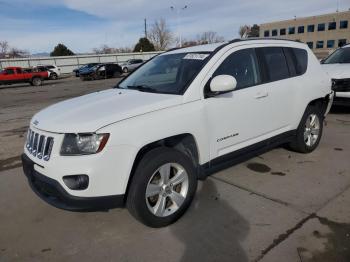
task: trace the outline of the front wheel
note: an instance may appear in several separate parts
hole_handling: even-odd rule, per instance
[[[184,154],[174,149],[168,148],[158,148],[146,153],[138,165],[131,183],[127,199],[127,208],[132,215],[141,222],[150,227],[161,227],[166,226],[174,222],[182,216],[191,203],[197,188],[197,180],[196,173],[191,160]]]
[[[323,123],[324,117],[321,108],[316,105],[314,106],[309,106],[306,110],[298,127],[295,139],[290,143],[290,147],[294,150],[301,153],[310,153],[316,149],[320,141],[322,135],[323,129]]]
[[[124,73],[128,73],[128,71],[129,71],[127,67],[126,66],[123,70]]]

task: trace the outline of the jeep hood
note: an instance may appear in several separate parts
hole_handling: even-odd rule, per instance
[[[177,95],[159,94],[142,92],[135,90],[110,89],[103,91],[97,92],[68,100],[52,105],[36,114],[31,120],[31,124],[44,131],[60,133],[73,133],[94,132],[103,127],[113,123],[143,114],[173,106],[178,105],[182,103],[182,96]]]
[[[332,79],[339,79],[350,78],[350,65],[349,63],[346,63],[342,64],[322,64],[323,71],[324,69]]]

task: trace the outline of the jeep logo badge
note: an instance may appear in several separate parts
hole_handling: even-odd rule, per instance
[[[37,126],[39,123],[39,122],[40,121],[36,120],[32,123]]]

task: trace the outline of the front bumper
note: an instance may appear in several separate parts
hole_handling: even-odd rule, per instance
[[[22,161],[24,174],[25,174],[33,191],[43,200],[51,205],[61,209],[73,211],[88,211],[107,210],[113,208],[119,207],[123,207],[125,201],[124,195],[118,195],[95,197],[79,197],[70,195],[57,181],[46,176],[41,174],[34,169],[34,162],[28,157],[24,154],[22,154]]]

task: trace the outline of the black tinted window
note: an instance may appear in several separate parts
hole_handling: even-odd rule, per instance
[[[287,63],[285,56],[283,52],[283,48],[279,47],[268,47],[264,48],[261,48],[261,52],[264,58],[267,72],[267,76],[269,81],[275,81],[284,79],[289,77],[289,73]]]
[[[292,48],[292,50],[294,54],[296,59],[295,62],[296,75],[301,75],[305,73],[307,69],[308,61],[308,55],[306,50],[297,48]]]
[[[219,67],[216,71],[213,76],[222,75],[230,75],[236,78],[237,82],[237,86],[236,89],[240,89],[256,85],[260,82],[260,77],[258,65],[257,60],[254,49],[244,49],[246,50],[241,50],[233,53],[225,59],[223,63]]]

